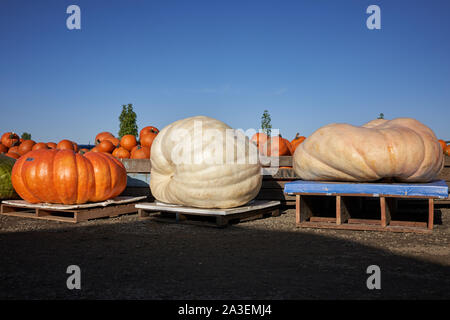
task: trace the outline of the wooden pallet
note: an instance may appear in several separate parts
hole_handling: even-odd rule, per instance
[[[279,209],[280,201],[267,201],[255,200],[245,206],[227,209],[205,209],[172,205],[166,204],[160,202],[144,203],[140,203],[136,205],[138,212],[139,218],[143,220],[150,219],[161,222],[180,223],[203,225],[211,225],[217,227],[225,227],[231,224],[261,218],[268,216],[280,216],[280,211]]]
[[[109,201],[97,203],[91,203],[83,205],[66,205],[44,204],[32,204],[22,200],[14,200],[2,201],[0,214],[10,216],[65,222],[76,223],[93,219],[109,217],[114,217],[125,214],[136,213],[138,211],[135,206],[137,202],[147,197],[118,197],[116,201]]]
[[[339,229],[353,230],[376,231],[406,232],[425,233],[432,232],[434,224],[434,198],[414,197],[386,196],[375,197],[368,194],[362,194],[358,196],[354,194],[337,194],[325,196],[322,194],[296,194],[296,227]],[[393,215],[398,213],[398,201],[404,199],[405,201],[420,200],[425,201],[427,205],[426,213],[427,217],[426,221],[415,221],[393,220]],[[379,204],[378,209],[379,213],[378,218],[371,219],[365,218],[355,218],[352,214],[356,205],[361,209],[362,202],[367,200],[362,197],[371,197]],[[335,205],[331,208],[335,210],[335,216],[316,216],[317,211],[317,201],[324,205],[326,198],[331,198]],[[408,209],[410,216],[413,211],[420,212],[420,210],[412,209]],[[325,211],[323,205],[318,211]]]

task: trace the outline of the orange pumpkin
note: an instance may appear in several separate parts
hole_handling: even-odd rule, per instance
[[[34,146],[33,144],[32,150],[48,149],[48,147],[46,143],[40,142],[38,144],[37,142]]]
[[[125,135],[121,138],[120,143],[121,146],[129,151],[130,151],[137,145],[137,141],[135,136],[130,134],[126,135]]]
[[[307,137],[302,136],[301,137],[299,133],[297,133],[294,139],[290,142],[291,144],[292,150],[292,154],[294,153],[296,149],[306,138]]]
[[[142,135],[140,138],[140,142],[141,146],[151,148],[153,142],[157,135],[157,133],[149,133]]]
[[[20,155],[18,153],[14,152],[9,152],[4,154],[6,155],[4,156],[7,156],[11,158],[18,159],[20,158]]]
[[[0,153],[7,153],[9,148],[7,147],[1,143],[0,144]]]
[[[55,149],[57,148],[57,144],[53,142],[48,142],[47,145],[49,149]]]
[[[117,147],[112,153],[113,156],[117,158],[123,159],[124,158],[130,158],[130,152],[126,149],[122,147]]]
[[[118,138],[114,137],[108,137],[103,140],[107,140],[110,141],[113,145],[114,147],[118,147],[120,144],[120,140]]]
[[[97,147],[95,147],[91,149],[90,148],[89,152],[100,152]]]
[[[96,148],[101,152],[111,153],[114,149],[115,147],[111,141],[105,139],[98,144],[97,144]]]
[[[156,127],[152,126],[147,126],[142,129],[141,130],[139,134],[140,138],[144,135],[149,134],[158,134],[159,132],[159,131]]]
[[[74,145],[72,141],[65,139],[63,140],[61,140],[57,145],[56,149],[63,150],[70,150],[74,151]]]
[[[19,150],[19,146],[13,146],[9,148],[8,152],[12,152],[16,153],[20,155]]]
[[[20,139],[18,135],[12,132],[7,132],[3,134],[1,138],[1,143],[7,147],[10,148],[10,147],[18,145],[20,143]]]
[[[445,152],[445,149],[447,145],[445,141],[441,139],[438,140],[438,141],[440,144],[442,148],[443,152]]]
[[[263,144],[266,144],[268,140],[268,138],[267,134],[260,132],[258,132],[252,136],[251,141],[255,143],[257,147],[258,147]]]
[[[141,146],[136,147],[131,153],[131,159],[149,159],[150,157],[150,149],[149,147]]]
[[[96,145],[103,141],[105,139],[109,137],[114,137],[114,135],[112,133],[108,132],[102,132],[98,134],[97,134],[95,138],[95,143]]]
[[[90,151],[90,150],[86,148],[83,148],[79,150],[78,153],[83,154],[84,154]]]
[[[72,141],[73,146],[74,150],[73,148],[74,152],[78,153],[77,152],[79,151],[79,147],[77,143]]]
[[[446,145],[445,149],[444,150],[444,154],[448,156],[450,156],[450,145]]]
[[[118,196],[126,187],[127,176],[125,168],[121,162],[106,153],[88,153],[84,155],[78,154],[70,150],[35,150],[20,158],[15,164],[12,171],[12,181],[15,191],[25,200],[32,203],[46,202],[47,203],[80,204],[88,202],[99,202]]]
[[[276,157],[283,156],[288,156],[292,155],[292,147],[290,143],[287,139],[282,138],[281,134],[280,136],[273,137],[271,138],[267,148],[268,152],[267,153],[268,156]]]
[[[31,140],[24,140],[19,146],[18,150],[20,155],[23,155],[31,151],[33,147],[36,143],[35,141]]]

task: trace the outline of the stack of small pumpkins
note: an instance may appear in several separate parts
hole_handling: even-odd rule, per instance
[[[7,156],[12,158],[17,159],[31,151],[43,149],[49,149],[72,150],[78,153],[79,149],[77,143],[66,139],[62,140],[58,143],[50,142],[36,142],[30,139],[29,140],[25,140],[19,137],[16,133],[12,132],[5,132],[1,137],[0,149],[0,153],[3,153]]]
[[[291,141],[284,138],[281,135],[277,136],[270,137],[265,133],[259,132],[252,136],[251,141],[257,145],[258,149],[260,155],[267,156],[275,157],[284,156],[289,156],[293,155],[296,149],[306,138],[297,133],[295,138]]]
[[[127,158],[136,159],[149,159],[152,144],[159,131],[156,127],[148,126],[143,128],[139,133],[139,142],[133,134],[124,135],[121,139],[116,138],[111,132],[102,132],[98,134],[95,139],[96,146],[89,151],[94,152],[104,152],[112,154],[115,157],[121,159]]]

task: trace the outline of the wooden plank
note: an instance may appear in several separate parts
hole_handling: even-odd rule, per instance
[[[306,221],[308,222],[303,222],[297,225],[298,227],[307,228],[312,228],[335,229],[347,230],[368,231],[378,231],[403,232],[426,233],[430,233],[431,231],[430,229],[418,227],[396,226],[391,226],[383,227],[378,224],[374,225],[370,224],[343,224],[339,225],[327,223],[322,223],[312,222]]]
[[[319,222],[332,223],[336,223],[336,218],[328,217],[317,217],[313,216],[308,220],[311,222]]]
[[[432,230],[433,229],[434,217],[434,201],[433,199],[429,199],[428,204],[429,202],[428,215],[428,229]]]
[[[381,225],[382,227],[386,227],[390,223],[391,217],[390,213],[389,208],[386,203],[386,198],[384,197],[380,197],[381,216]]]
[[[350,214],[345,200],[340,196],[336,196],[336,224],[341,225],[342,223],[346,223],[350,217]]]

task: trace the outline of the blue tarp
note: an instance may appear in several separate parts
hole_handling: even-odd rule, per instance
[[[366,183],[340,182],[331,182],[309,181],[298,180],[285,184],[284,193],[317,193],[326,195],[337,194],[370,194],[376,196],[390,195],[403,196],[418,196],[442,198],[448,198],[448,187],[445,181],[441,180],[435,181],[428,183]]]

